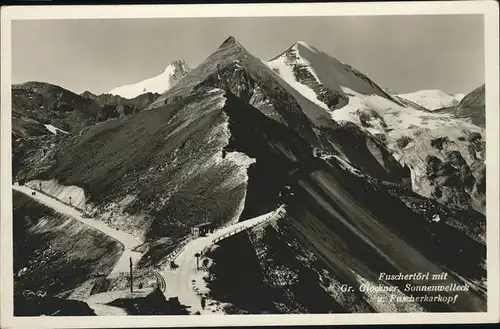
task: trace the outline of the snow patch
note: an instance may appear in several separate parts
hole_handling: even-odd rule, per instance
[[[363,174],[356,168],[345,159],[339,156],[335,155],[331,156],[334,157],[336,159],[343,169],[345,169],[354,174],[358,176],[363,176]]]
[[[439,222],[441,219],[439,215],[437,214],[436,214],[430,219],[434,222]]]
[[[251,164],[256,163],[256,159],[248,157],[245,153],[237,152],[230,152],[226,154],[226,160],[231,161],[240,167],[246,170],[250,167]]]
[[[212,88],[214,89],[210,89],[210,90],[206,92],[209,94],[211,94],[219,92],[223,92],[223,90],[219,88]]]
[[[57,135],[58,132],[65,133],[63,134],[67,134],[69,133],[65,131],[54,126],[50,124],[45,124],[46,129],[49,130],[52,134]]]

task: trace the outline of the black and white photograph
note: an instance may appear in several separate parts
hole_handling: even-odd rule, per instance
[[[132,16],[118,8],[100,17],[86,16],[85,8],[66,6],[67,16],[53,6],[56,16],[28,15],[28,7],[4,21],[7,11],[2,11],[2,141],[2,239],[2,259],[10,260],[2,271],[2,316],[9,300],[10,321],[46,319],[55,327],[57,319],[72,323],[105,316],[109,324],[116,319],[161,319],[166,326],[170,318],[182,323],[222,323],[228,315],[253,315],[261,322],[306,314],[322,316],[325,323],[334,323],[337,316],[400,314],[421,323],[424,316],[441,315],[451,322],[456,313],[466,320],[482,314],[485,319],[498,319],[498,253],[498,198],[498,71],[498,38],[498,31],[488,34],[492,19],[498,28],[498,5],[486,1],[476,10],[437,13],[435,7],[406,14],[390,14],[390,4],[352,4],[361,14],[345,14],[333,4],[323,4],[312,14],[298,15],[292,4],[282,4],[281,15],[266,14],[266,4],[259,10],[235,4],[234,15],[216,15],[218,6],[157,5]],[[280,5],[272,5],[270,13],[280,12]],[[367,13],[377,5],[377,14]],[[473,8],[467,0],[462,8]],[[488,56],[492,44],[496,52]]]

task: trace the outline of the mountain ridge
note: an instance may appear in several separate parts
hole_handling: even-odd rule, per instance
[[[117,95],[129,99],[135,98],[144,93],[160,94],[171,88],[180,80],[189,73],[190,69],[187,63],[183,60],[175,60],[168,65],[160,74],[153,77],[147,78],[138,82],[126,85],[122,85],[112,89],[104,94]]]
[[[129,233],[143,243],[136,251],[143,254],[138,264],[139,268],[156,270],[167,264],[172,266],[167,275],[179,275],[180,288],[193,289],[192,275],[203,274],[208,286],[206,298],[230,304],[223,313],[319,313],[484,311],[486,307],[485,282],[485,217],[482,213],[485,179],[483,130],[447,114],[424,111],[392,96],[361,72],[299,42],[286,50],[277,72],[230,36],[201,63],[159,96],[144,94],[136,98],[151,102],[144,108],[129,115],[117,115],[117,108],[132,100],[106,94],[83,93],[78,97],[99,106],[96,116],[104,110],[110,117],[67,134],[21,137],[13,146],[13,180],[31,187],[43,183],[45,193],[65,199],[71,195],[85,214],[117,230]],[[458,274],[425,285],[468,284],[471,288],[455,303],[410,303],[378,299],[381,295],[359,290],[354,294],[337,290],[341,285],[405,289],[405,285],[423,285],[416,280],[393,282],[379,280],[379,273],[441,273],[446,271]],[[280,206],[283,216],[218,242],[206,255],[211,260],[193,274],[182,261],[176,272],[168,255],[188,237],[199,246],[190,232],[195,225],[210,222],[216,229],[261,216]],[[413,295],[454,296],[456,292],[417,292]],[[105,284],[89,285],[89,293],[108,290]],[[427,182],[428,196],[415,193]]]
[[[330,119],[328,114],[323,111],[319,106],[297,91],[278,75],[273,72],[266,64],[246,50],[234,37],[229,37],[203,62],[186,77],[171,89],[167,91],[150,105],[147,110],[153,109],[178,100],[186,90],[195,89],[201,86],[209,86],[213,88],[220,88],[230,92],[256,108],[268,117],[294,129],[314,146],[328,153],[338,153],[345,157],[350,147],[349,143],[350,139],[333,139],[337,134],[351,135],[353,140],[357,140],[358,151],[371,159],[376,158],[376,161],[359,161],[355,163],[364,169],[380,178],[397,177],[392,174],[402,171],[400,165],[381,154],[388,154],[384,146],[372,140],[370,136],[366,135],[361,139],[357,139],[356,134],[362,134],[352,127],[347,128]],[[370,146],[363,145],[368,142]],[[364,138],[366,142],[360,142]]]
[[[390,149],[393,156],[403,165],[408,165],[411,169],[413,190],[424,196],[440,195],[437,200],[444,196],[439,192],[433,193],[434,186],[426,172],[428,155],[436,156],[447,162],[447,152],[459,151],[468,166],[472,166],[477,160],[470,154],[470,148],[481,147],[469,142],[468,133],[478,133],[484,136],[484,131],[466,122],[452,118],[439,112],[434,113],[419,105],[396,96],[390,96],[372,80],[362,73],[311,46],[297,43],[267,64],[300,93],[320,107],[330,118],[334,122],[348,121],[354,123],[362,129],[380,140]],[[476,204],[463,186],[456,186],[456,191],[449,191],[450,196],[441,202],[456,200],[456,206],[469,207]],[[448,141],[444,149],[437,149],[433,146],[442,138]],[[479,180],[483,175],[479,172],[474,172],[475,177]]]

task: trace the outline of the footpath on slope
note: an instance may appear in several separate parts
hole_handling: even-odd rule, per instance
[[[195,254],[203,255],[216,243],[230,236],[278,217],[285,208],[281,206],[275,210],[257,217],[222,228],[206,236],[194,239],[188,242],[177,255],[174,259],[179,268],[172,270],[165,270],[161,272],[165,279],[167,288],[164,293],[166,298],[177,297],[180,303],[186,306],[191,314],[199,313],[202,314],[213,314],[213,310],[209,308],[203,308],[201,304],[201,296],[198,295],[195,289],[200,290],[200,286],[204,286],[203,277],[202,273],[197,269],[197,260]]]

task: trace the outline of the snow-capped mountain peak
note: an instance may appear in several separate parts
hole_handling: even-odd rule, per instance
[[[411,169],[412,190],[427,197],[432,193],[432,187],[426,174],[427,156],[432,155],[438,157],[442,156],[439,149],[433,146],[441,139],[450,141],[450,151],[458,149],[469,165],[473,160],[469,155],[467,139],[464,143],[463,130],[482,134],[481,128],[460,120],[454,119],[449,114],[431,113],[425,109],[434,109],[457,103],[461,95],[453,96],[439,90],[428,90],[415,93],[422,97],[411,97],[407,100],[403,95],[391,95],[360,71],[303,42],[297,42],[284,52],[269,62],[268,66],[292,87],[312,102],[318,105],[336,122],[351,122],[384,143],[397,161]],[[434,106],[418,101],[422,99],[432,101]]]
[[[347,100],[342,87],[345,87],[363,94],[368,95],[376,94],[384,98],[392,99],[389,95],[365,75],[360,72],[349,65],[343,63],[335,58],[303,41],[297,41],[283,53],[272,59],[268,62],[268,66],[290,84],[302,93],[305,97],[325,109],[332,110],[344,106]]]
[[[166,67],[163,72],[168,72],[172,74],[181,73],[186,73],[190,71],[190,69],[186,62],[183,60],[175,60]]]
[[[219,47],[219,49],[228,47],[232,47],[236,46],[243,49],[245,48],[236,40],[234,36],[229,36]]]
[[[107,93],[114,95],[118,95],[125,98],[131,99],[145,93],[163,93],[171,88],[180,80],[188,74],[191,70],[188,65],[184,60],[176,60],[171,63],[158,75],[133,84],[120,86],[111,90]]]
[[[464,96],[464,94],[451,95],[441,90],[433,89],[431,90],[422,90],[411,93],[399,94],[398,96],[413,102],[430,110],[435,110],[446,107],[454,106],[458,104]]]
[[[303,41],[297,41],[294,45],[293,47],[298,50],[300,50],[300,47],[304,47],[311,51],[318,53],[321,52],[313,46]]]

